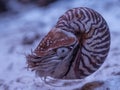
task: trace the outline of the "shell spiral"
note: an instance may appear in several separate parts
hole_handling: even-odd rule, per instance
[[[64,15],[60,17],[58,22],[57,23],[56,28],[61,28],[63,30],[74,33],[78,39],[80,47],[80,51],[79,54],[81,58],[77,61],[76,62],[76,69],[78,69],[76,73],[80,73],[76,75],[81,78],[84,77],[92,72],[93,72],[99,68],[102,63],[103,63],[105,59],[108,54],[109,49],[110,45],[110,35],[108,26],[106,22],[100,14],[93,10],[88,8],[73,8],[75,9],[68,10]]]
[[[95,71],[102,65],[108,54],[110,46],[110,34],[108,26],[106,22],[102,16],[97,12],[89,8],[83,7],[78,7],[80,8],[75,8],[71,9],[66,12],[60,17],[57,23],[54,28],[55,30],[52,29],[48,34],[41,42],[38,46],[35,51],[36,55],[40,55],[40,57],[45,55],[47,54],[41,53],[44,48],[46,53],[49,47],[51,48],[50,50],[54,48],[56,49],[57,48],[58,50],[59,47],[72,45],[71,43],[76,40],[76,43],[78,43],[77,47],[76,52],[72,53],[73,57],[72,56],[72,61],[68,63],[72,63],[69,66],[69,70],[67,70],[67,74],[64,74],[67,76],[63,78],[83,78],[91,74]],[[64,33],[69,36],[65,38],[68,38],[72,36],[73,35],[69,35],[69,34],[73,34],[74,35],[76,39],[66,39],[66,41],[58,42],[59,38],[52,40],[55,41],[56,39],[57,43],[55,45],[51,45],[47,46],[46,45],[47,49],[45,49],[46,42],[47,40],[51,42],[50,37],[53,37],[57,34],[50,34],[57,31],[61,31],[64,32],[57,36],[59,36],[62,38],[64,37],[63,33]],[[71,75],[67,75],[68,74],[73,74]],[[70,33],[68,34],[66,33]],[[48,39],[49,36],[49,40]]]

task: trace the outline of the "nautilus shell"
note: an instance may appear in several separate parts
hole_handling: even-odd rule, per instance
[[[31,54],[27,56],[27,60],[28,68],[30,68],[36,72],[40,77],[46,77],[48,76],[59,79],[80,79],[84,78],[88,76],[97,70],[102,65],[106,58],[108,54],[110,46],[110,34],[108,26],[106,22],[102,16],[100,14],[93,10],[89,8],[83,7],[77,7],[79,8],[74,8],[69,10],[62,15],[59,19],[57,23],[50,31],[41,41],[35,50]]]

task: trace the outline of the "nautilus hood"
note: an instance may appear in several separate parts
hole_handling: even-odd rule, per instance
[[[70,32],[67,32],[58,28],[53,28],[42,40],[39,44],[37,48],[36,48],[34,52],[36,55],[41,57],[42,56],[47,55],[47,54],[50,50],[64,46],[68,46],[74,44],[77,40],[74,34]]]

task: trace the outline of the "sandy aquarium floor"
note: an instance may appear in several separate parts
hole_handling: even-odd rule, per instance
[[[57,2],[56,2],[45,8],[39,8],[35,6],[28,6],[22,7],[21,11],[20,8],[22,6],[16,6],[15,12],[18,11],[18,13],[9,13],[6,15],[0,15],[0,90],[120,90],[120,24],[120,1],[118,0],[103,0],[105,1],[97,0],[69,0],[71,1],[65,0],[61,0]],[[41,40],[55,24],[60,16],[67,10],[75,7],[88,7],[93,9],[97,11],[104,17],[108,24],[110,29],[111,37],[111,46],[109,54],[105,62],[99,70],[84,79],[80,80],[70,80],[66,81],[60,80],[52,80],[52,84],[50,85],[42,81],[41,78],[35,76],[34,72],[32,72],[26,68],[27,64],[26,63],[25,55],[31,52],[31,50],[35,48]]]

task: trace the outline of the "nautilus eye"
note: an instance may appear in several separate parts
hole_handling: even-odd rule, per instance
[[[28,67],[35,70],[39,75],[44,77],[49,76],[56,78],[63,79],[81,79],[86,77],[98,70],[100,67],[104,62],[108,54],[110,47],[110,35],[109,28],[104,18],[96,11],[92,9],[85,7],[77,7],[79,8],[74,8],[67,11],[59,18],[57,23],[56,24],[50,31],[41,41],[37,48],[34,51],[35,55],[28,55],[27,59],[28,65]]]
[[[68,54],[70,50],[68,48],[62,47],[57,49],[57,53],[58,57],[62,58],[63,57],[64,57]]]

